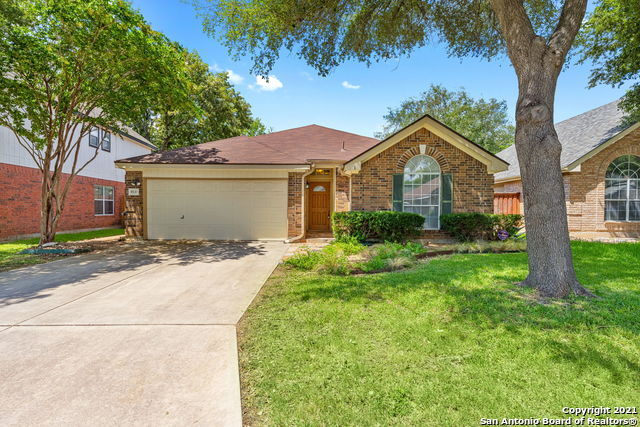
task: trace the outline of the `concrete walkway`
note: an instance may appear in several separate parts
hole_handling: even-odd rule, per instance
[[[0,425],[95,425],[175,425],[242,426],[235,325],[285,252],[286,244],[274,242],[208,242],[188,244],[142,243],[124,250],[86,255],[0,274]]]

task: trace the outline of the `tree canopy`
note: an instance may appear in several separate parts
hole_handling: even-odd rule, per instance
[[[181,48],[150,27],[141,15],[125,0],[4,0],[0,9],[0,124],[10,129],[43,174],[41,242],[51,241],[55,235],[56,224],[63,211],[67,193],[73,180],[100,152],[99,145],[88,159],[79,155],[81,143],[93,126],[117,130],[136,118],[151,105],[169,98],[175,105],[189,104]]]
[[[430,115],[491,152],[496,153],[513,144],[514,140],[515,128],[508,116],[506,102],[493,99],[474,99],[463,89],[456,91],[449,90],[439,85],[431,85],[429,89],[418,96],[404,100],[398,108],[388,108],[388,113],[384,116],[385,122],[383,129],[376,137],[383,138],[399,130],[425,114]]]
[[[0,125],[9,127],[36,149],[41,149],[48,144],[62,143],[65,125],[70,125],[68,131],[96,125],[117,129],[139,116],[140,112],[159,99],[173,99],[175,103],[186,102],[186,84],[179,47],[151,28],[140,14],[124,0],[9,0],[0,10]]]
[[[581,62],[592,60],[595,65],[590,78],[590,87],[599,84],[606,84],[618,86],[626,82],[640,79],[640,5],[637,0],[602,0],[588,17],[583,27],[583,31],[579,39]],[[634,83],[623,99],[622,106],[629,114],[628,121],[635,122],[640,121],[640,83]]]
[[[184,59],[187,72],[188,87],[187,91],[192,104],[175,104],[169,99],[151,107],[134,124],[134,128],[147,137],[161,150],[196,144],[236,136],[241,134],[254,135],[267,132],[260,120],[252,116],[251,107],[229,81],[227,73],[223,72],[217,73],[211,72],[208,65],[202,61],[196,52],[186,52]]]
[[[488,0],[470,0],[462,3],[454,0],[410,0],[400,1],[372,0],[368,1],[350,0],[339,1],[335,0],[267,0],[255,1],[219,0],[193,0],[202,18],[205,31],[214,36],[221,36],[222,42],[238,57],[250,57],[256,72],[266,76],[279,57],[282,49],[293,51],[322,75],[326,75],[339,64],[350,59],[366,63],[409,55],[414,49],[433,42],[444,42],[450,54],[456,56],[479,56],[491,59],[505,52],[506,45],[501,34],[497,18]],[[556,0],[524,0],[534,31],[548,37],[554,32],[553,21],[560,13]]]

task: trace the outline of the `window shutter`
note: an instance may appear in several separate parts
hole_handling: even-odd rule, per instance
[[[393,188],[392,199],[393,211],[403,211],[403,188],[404,174],[393,174]]]
[[[449,214],[453,212],[453,179],[452,174],[441,174],[442,182],[442,193],[441,210],[441,214]]]

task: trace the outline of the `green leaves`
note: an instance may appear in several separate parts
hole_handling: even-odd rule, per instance
[[[615,86],[640,78],[640,8],[637,0],[602,0],[589,16],[583,27],[583,32],[578,38],[580,62],[593,61],[594,65],[590,80],[591,87],[604,83]],[[629,121],[640,121],[640,84],[635,83],[628,92],[622,104],[626,111],[630,113]]]
[[[0,9],[0,124],[11,128],[41,149],[53,143],[64,143],[59,137],[69,134],[65,130],[82,120],[87,126],[96,125],[118,128],[159,98],[170,98],[180,102],[187,102],[183,68],[180,61],[180,48],[158,33],[152,30],[139,13],[133,10],[128,2],[121,0],[9,0]]]
[[[254,135],[267,132],[265,126],[252,116],[250,106],[229,81],[226,72],[212,73],[207,64],[203,62],[197,53],[184,51],[182,61],[186,69],[187,91],[190,103],[177,103],[172,99],[162,99],[139,117],[134,126],[139,132],[150,138],[159,149],[172,149],[245,134]]]
[[[389,108],[388,113],[384,116],[385,122],[382,132],[376,135],[380,139],[392,134],[424,115],[428,114],[480,145],[492,153],[496,153],[509,146],[514,142],[515,129],[508,117],[506,102],[492,98],[488,100],[472,98],[464,89],[457,91],[451,91],[439,85],[431,85],[429,89],[418,96],[406,100],[396,109]]]
[[[480,56],[490,59],[504,52],[504,44],[489,0],[413,0],[397,1],[375,0],[328,0],[192,0],[202,17],[204,30],[222,41],[236,57],[250,58],[254,65],[253,71],[265,76],[272,69],[282,49],[293,51],[324,76],[343,61],[355,60],[369,64],[377,61],[409,55],[414,49],[435,42],[445,42],[451,55],[460,56]],[[550,35],[559,12],[555,0],[524,0],[533,25],[540,34]]]

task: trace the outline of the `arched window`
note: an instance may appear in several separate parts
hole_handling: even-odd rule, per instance
[[[440,204],[440,167],[436,160],[431,157],[424,155],[417,155],[409,160],[406,164],[404,169],[403,186],[403,211],[417,213],[425,217],[424,229],[439,230]]]
[[[632,155],[625,155],[614,160],[609,166],[606,173],[605,182],[605,220],[612,221],[640,221],[640,157]]]

